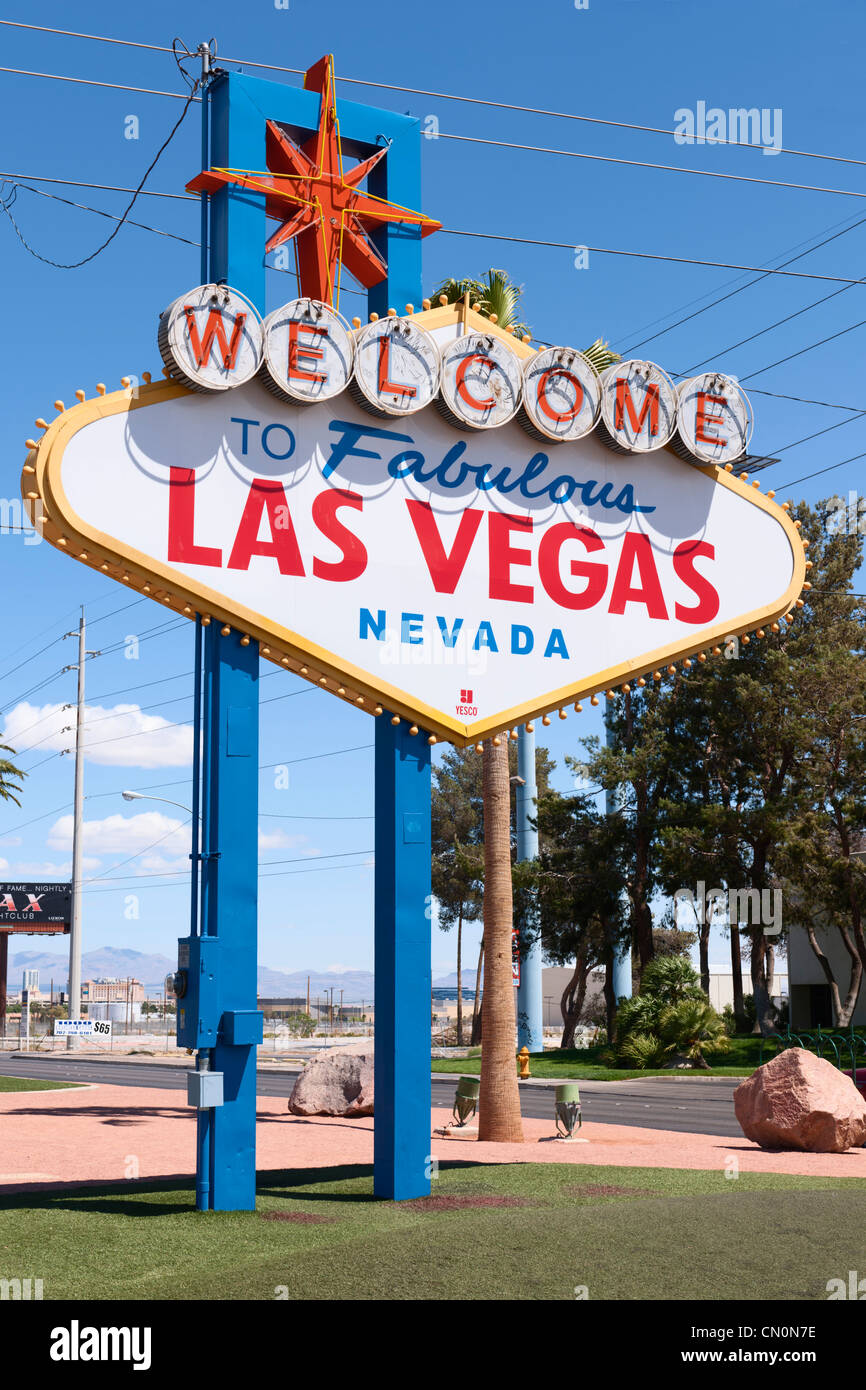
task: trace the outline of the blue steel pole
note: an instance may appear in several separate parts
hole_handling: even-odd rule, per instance
[[[401,1201],[430,1194],[431,1077],[430,1060],[431,958],[430,949],[431,855],[431,783],[430,748],[422,731],[412,736],[405,720],[394,724],[386,712],[376,718],[375,749],[375,1057],[374,1195]]]
[[[200,615],[196,616],[195,635],[193,741],[192,830],[190,927],[190,936],[198,935],[201,925],[199,906],[201,838],[201,729],[202,707],[202,628]],[[211,1110],[199,1109],[196,1114],[197,1137],[196,1184],[196,1209],[200,1211],[208,1210],[210,1202],[210,1136]],[[196,1066],[198,1070],[208,1070],[210,1065],[210,1049],[198,1049]]]
[[[521,941],[520,980],[517,991],[517,1026],[518,1048],[525,1046],[532,1052],[543,1051],[543,1014],[542,951],[540,939],[532,930]],[[517,856],[518,861],[534,860],[538,855],[538,831],[532,823],[538,813],[535,801],[537,794],[535,733],[520,727],[518,738],[518,782],[516,790]]]
[[[613,968],[613,985],[615,998],[632,997],[632,956],[631,945],[627,944],[619,955],[615,954]],[[618,795],[616,789],[605,792],[605,809],[608,816],[615,814],[618,809]],[[604,718],[606,747],[610,749],[613,745],[613,737],[609,717],[610,705],[605,708]]]

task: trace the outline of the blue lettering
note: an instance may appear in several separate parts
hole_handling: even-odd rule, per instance
[[[401,616],[401,642],[413,645],[423,644],[423,615],[404,612]]]
[[[360,626],[359,635],[361,639],[366,639],[371,631],[375,639],[380,641],[384,640],[386,627],[386,610],[378,610],[377,617],[374,619],[369,609],[363,607],[360,611]]]
[[[544,654],[545,657],[557,655],[567,660],[569,656],[564,637],[560,629],[552,629]]]
[[[437,621],[444,645],[448,648],[454,648],[459,633],[463,625],[464,620],[461,617],[455,620],[453,628],[449,631],[446,620],[443,616],[438,616]]]
[[[486,647],[493,652],[498,652],[498,647],[493,632],[491,623],[488,621],[482,621],[479,626],[473,645],[473,650],[480,650],[481,647]]]
[[[286,426],[279,423],[272,423],[263,430],[261,441],[263,450],[271,458],[279,460],[288,459],[294,451],[295,445],[295,439],[291,430]],[[278,453],[270,449],[268,445],[268,437],[275,430],[283,430],[287,437],[288,449],[283,453]]]
[[[248,426],[258,426],[260,422],[252,419],[245,419],[242,417],[230,417],[231,422],[240,424],[242,427],[242,440],[241,451],[243,456],[246,456],[248,452]]]
[[[323,470],[323,476],[326,480],[347,457],[359,457],[378,460],[381,456],[377,451],[356,447],[361,438],[365,435],[380,439],[412,444],[415,440],[410,436],[369,426],[362,426],[343,421],[334,420],[329,423],[329,430],[342,432],[342,437],[337,439],[332,447],[330,456]]]
[[[534,648],[534,634],[528,626],[514,624],[511,629],[511,654],[529,654]]]

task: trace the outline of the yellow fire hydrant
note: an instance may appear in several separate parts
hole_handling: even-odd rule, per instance
[[[520,1070],[518,1080],[529,1079],[531,1075],[530,1070],[530,1052],[525,1044],[518,1054],[517,1058]]]

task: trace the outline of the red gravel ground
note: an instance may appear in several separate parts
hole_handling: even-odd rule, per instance
[[[98,1085],[83,1090],[0,1093],[0,1191],[18,1191],[77,1182],[123,1181],[192,1175],[195,1163],[195,1116],[177,1091]],[[736,1161],[741,1170],[813,1175],[866,1177],[866,1149],[841,1154],[767,1153],[743,1138],[730,1138],[586,1122],[580,1134],[588,1143],[571,1145],[552,1142],[553,1120],[524,1120],[525,1144],[484,1144],[473,1138],[432,1138],[431,1153],[439,1159],[489,1163],[538,1162],[704,1169],[720,1169]],[[260,1170],[311,1168],[373,1163],[373,1119],[305,1118],[288,1116],[285,1098],[258,1098],[257,1162]],[[432,1111],[431,1126],[440,1126],[450,1117],[443,1108]]]

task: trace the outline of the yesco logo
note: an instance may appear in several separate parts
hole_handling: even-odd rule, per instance
[[[151,1329],[147,1327],[108,1327],[80,1326],[78,1320],[73,1320],[68,1327],[55,1327],[51,1333],[50,1358],[59,1362],[90,1361],[116,1361],[131,1362],[135,1371],[151,1369]]]

